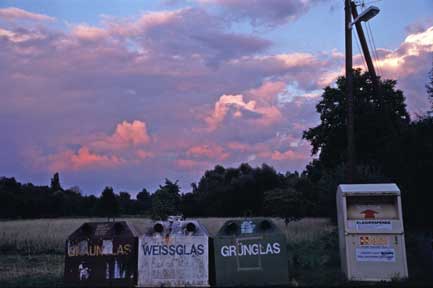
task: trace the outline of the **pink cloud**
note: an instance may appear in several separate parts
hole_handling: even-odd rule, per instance
[[[118,124],[117,125],[114,133],[110,136],[99,139],[89,143],[90,146],[97,149],[112,150],[130,148],[128,147],[135,146],[144,145],[149,143],[151,138],[148,133],[146,123],[135,119],[132,123],[125,121]]]
[[[215,104],[211,115],[206,117],[205,120],[208,125],[209,131],[216,130],[228,116],[231,116],[233,121],[245,119],[253,125],[268,126],[273,124],[282,120],[282,115],[279,108],[273,104],[277,102],[277,95],[284,91],[285,83],[280,81],[272,82],[266,80],[260,87],[249,90],[245,92],[245,96],[241,94],[233,95],[222,95]],[[246,98],[252,98],[252,100],[243,100]]]
[[[289,160],[304,160],[309,158],[307,154],[306,156],[305,153],[301,153],[290,150],[288,150],[284,152],[277,151],[273,151],[271,155],[271,159],[278,161]]]
[[[151,29],[156,27],[161,26],[167,25],[176,21],[176,19],[180,20],[183,17],[177,18],[180,16],[185,12],[185,9],[179,9],[181,10],[167,11],[163,11],[147,12],[140,16],[137,20],[133,21],[127,21],[106,16],[104,20],[104,24],[107,28],[110,34],[114,35],[127,37],[132,36],[136,36],[147,32]]]
[[[427,74],[430,68],[433,54],[433,26],[421,31],[408,35],[398,49],[392,51],[390,50],[381,49],[378,51],[380,58],[377,65],[383,73],[384,77],[398,80],[397,86],[404,91],[408,105],[408,111],[422,114],[429,109],[429,104],[425,92],[425,84],[427,80]]]
[[[89,168],[96,168],[101,169],[112,168],[128,164],[139,163],[147,159],[155,156],[154,152],[139,147],[149,143],[151,137],[147,134],[146,123],[136,120],[130,123],[125,120],[117,125],[114,133],[110,136],[99,135],[88,137],[82,137],[78,136],[63,139],[64,143],[58,143],[59,152],[45,154],[40,151],[30,150],[30,153],[26,153],[26,157],[32,159],[34,166],[38,168],[45,167],[50,171],[76,171]],[[63,147],[69,147],[70,145],[79,146],[77,153],[72,149]]]
[[[302,169],[309,160],[309,145],[301,140],[302,131],[317,124],[320,120],[314,108],[323,87],[332,83],[342,72],[344,58],[336,50],[317,54],[303,53],[266,54],[266,49],[270,44],[254,34],[248,35],[233,33],[220,18],[212,16],[203,9],[189,8],[172,11],[148,12],[136,19],[105,18],[100,26],[77,25],[68,31],[51,29],[39,23],[30,29],[13,24],[0,29],[0,72],[1,101],[0,113],[6,115],[0,126],[5,131],[12,131],[5,140],[6,151],[22,149],[14,143],[28,143],[41,149],[39,167],[29,172],[58,168],[68,171],[78,171],[90,168],[107,175],[105,179],[112,179],[111,168],[121,166],[118,177],[122,183],[155,183],[164,177],[186,177],[184,172],[199,177],[203,171],[218,163],[228,166],[234,166],[247,161],[254,164],[268,163],[278,169]],[[410,34],[397,50],[380,50],[387,76],[394,72],[410,104],[409,108],[422,107],[425,96],[424,84],[431,61],[430,29]],[[184,178],[180,181],[194,181],[198,178]],[[27,157],[23,163],[27,164],[33,157]],[[16,161],[7,155],[9,163]]]
[[[242,117],[242,110],[253,112],[255,110],[256,102],[252,101],[244,102],[243,95],[222,95],[219,99],[215,104],[212,114],[205,119],[208,125],[210,130],[215,130],[224,119],[233,107],[232,115],[237,118]]]
[[[53,21],[56,19],[54,18],[46,15],[35,13],[29,12],[25,10],[14,7],[10,7],[6,8],[1,8],[0,11],[0,18],[2,18],[8,20],[24,20],[43,21]]]
[[[73,27],[72,31],[72,35],[75,36],[80,39],[85,40],[99,40],[103,38],[108,36],[109,34],[106,30],[101,28],[89,26],[84,24],[81,24],[74,27]]]
[[[253,89],[249,90],[249,92],[248,92],[252,98],[256,99],[259,101],[264,101],[270,103],[274,100],[276,100],[276,96],[280,93],[283,92],[286,86],[286,83],[282,81],[274,81],[276,82],[269,81],[265,81],[260,87]]]
[[[228,142],[227,145],[228,148],[234,150],[236,150],[244,152],[248,150],[249,150],[249,145],[239,142]]]
[[[153,154],[155,153],[149,152],[151,151],[146,151],[142,149],[140,149],[135,152],[137,157],[142,160],[156,156]]]
[[[123,160],[115,156],[111,156],[101,155],[93,153],[86,147],[82,147],[76,153],[71,150],[67,150],[47,157],[49,171],[67,171],[80,170],[86,168],[92,167],[107,168],[111,168],[116,167],[123,164],[125,162]]]
[[[204,157],[209,159],[213,159],[221,161],[227,159],[230,155],[229,153],[225,152],[223,148],[218,145],[212,144],[210,145],[200,145],[194,146],[188,149],[187,151],[187,155],[193,157]]]

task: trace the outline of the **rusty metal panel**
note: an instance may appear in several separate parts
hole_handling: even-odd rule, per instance
[[[174,287],[183,286],[209,286],[209,237],[206,228],[196,221],[183,221],[175,218],[174,220],[165,222],[157,222],[149,231],[139,238],[138,267],[138,286],[170,286]]]
[[[137,277],[137,250],[138,238],[134,229],[124,221],[122,222],[88,223],[84,224],[67,238],[65,249],[65,265],[64,278],[65,284],[76,286],[135,286]]]
[[[230,220],[225,223],[220,230],[214,240],[215,267],[216,286],[255,286],[288,285],[288,265],[287,244],[285,236],[275,225],[271,220],[261,218],[257,219],[234,220]]]

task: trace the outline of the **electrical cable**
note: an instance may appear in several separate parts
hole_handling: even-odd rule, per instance
[[[363,61],[362,61],[364,64],[364,71],[368,71],[368,67],[365,59],[365,56],[360,46],[360,41],[358,36],[357,33],[353,33],[355,34],[355,37],[357,41],[355,41],[357,45],[359,53],[362,57],[361,57]]]
[[[381,76],[385,76],[383,74],[382,64],[381,66],[380,62],[381,64],[380,60],[376,46],[373,34],[371,28],[370,24],[367,21],[368,25],[368,28],[370,32],[371,35],[374,52],[377,64],[377,69],[378,69]]]
[[[377,66],[377,61],[374,48],[373,47],[373,46],[370,33],[371,32],[368,28],[368,21],[365,25],[367,27],[366,32],[367,30],[367,38],[370,48],[372,59],[373,65],[377,71],[378,72],[379,72]]]

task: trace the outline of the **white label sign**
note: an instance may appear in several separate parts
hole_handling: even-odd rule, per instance
[[[243,221],[241,225],[241,233],[244,234],[249,234],[253,233],[256,225],[251,221]]]
[[[359,262],[395,262],[395,250],[391,248],[356,248],[356,260]]]
[[[238,256],[253,256],[262,255],[275,254],[279,254],[281,250],[280,243],[276,242],[272,243],[247,243],[249,244],[238,243],[238,245],[225,245],[221,247],[221,254],[223,257]]]
[[[103,240],[102,249],[103,250],[102,253],[104,255],[108,255],[113,254],[113,241],[111,240]]]
[[[386,230],[392,230],[392,222],[389,220],[356,220],[356,229],[357,231]]]

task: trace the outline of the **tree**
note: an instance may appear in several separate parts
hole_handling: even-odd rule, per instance
[[[58,190],[62,191],[64,189],[61,186],[59,177],[59,173],[57,172],[56,172],[51,179],[51,183],[50,188],[52,191],[58,191]]]
[[[431,105],[431,112],[433,112],[433,66],[429,73],[429,81],[426,85],[427,95]]]
[[[180,211],[180,203],[181,199],[179,194],[180,190],[178,185],[178,181],[173,182],[165,178],[165,184],[160,186],[158,190],[152,195],[152,203],[153,217],[156,219],[166,219],[170,215],[177,215]]]
[[[135,211],[139,214],[143,214],[145,211],[149,211],[152,207],[152,201],[150,193],[144,188],[143,188],[141,192],[138,193],[136,197],[137,199],[137,211]]]
[[[399,90],[395,90],[396,81],[392,80],[379,81],[381,95],[378,95],[369,73],[362,73],[358,68],[354,73],[354,116],[356,157],[358,164],[373,163],[378,166],[383,162],[393,144],[393,140],[409,125],[410,117],[406,109],[404,94]],[[304,131],[303,138],[309,140],[312,146],[312,155],[319,154],[319,160],[321,167],[334,169],[345,160],[344,155],[347,147],[346,126],[347,110],[345,88],[346,83],[345,78],[341,76],[337,81],[336,88],[326,87],[322,95],[322,99],[315,108],[320,115],[321,123],[317,126]]]
[[[113,188],[111,187],[105,187],[100,198],[100,210],[102,214],[103,215],[107,217],[109,222],[110,217],[114,218],[118,215],[119,211],[119,204],[115,194],[114,195]]]
[[[264,210],[267,216],[275,216],[285,218],[288,222],[297,220],[305,216],[306,212],[307,204],[302,194],[291,187],[285,188],[278,188],[264,192]]]
[[[130,214],[131,212],[132,205],[131,204],[131,195],[127,192],[121,192],[120,191],[118,200],[119,200],[120,211],[122,215],[126,214]]]

